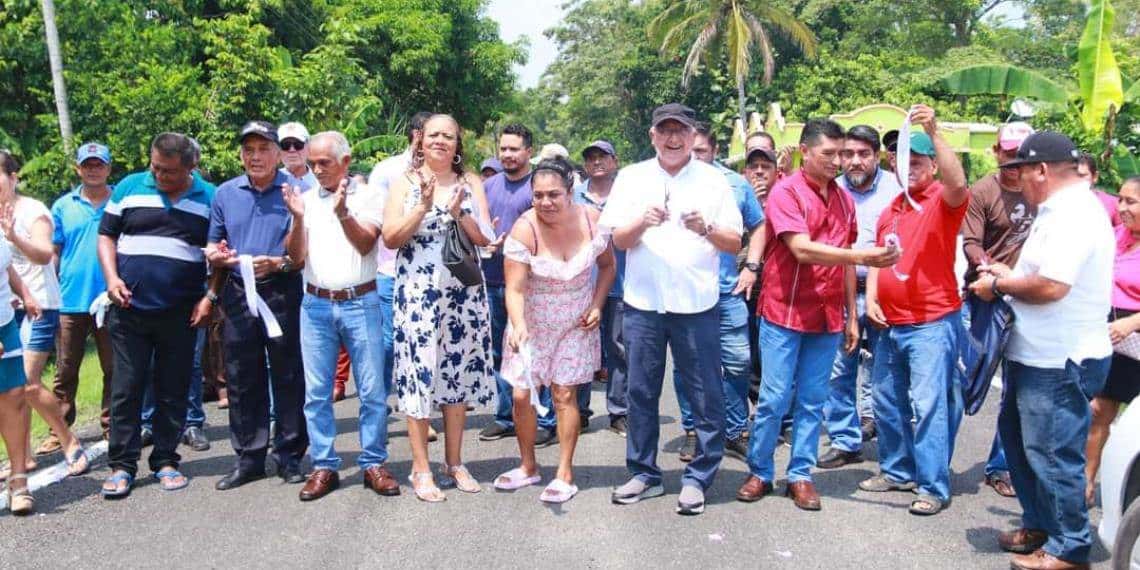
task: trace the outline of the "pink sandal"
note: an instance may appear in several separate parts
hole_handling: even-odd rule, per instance
[[[577,486],[569,484],[562,480],[556,478],[551,481],[540,495],[540,500],[547,503],[558,504],[565,503],[574,497],[579,490]]]
[[[512,491],[536,484],[541,481],[541,476],[537,474],[528,477],[522,467],[512,469],[496,477],[494,487],[499,490],[508,491]]]

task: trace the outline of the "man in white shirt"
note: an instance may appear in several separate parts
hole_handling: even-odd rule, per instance
[[[1041,132],[1024,139],[1015,159],[1002,167],[1017,166],[1025,200],[1039,209],[1014,269],[998,264],[978,267],[982,274],[969,288],[985,301],[1006,294],[1016,315],[1008,348],[1009,374],[999,418],[999,430],[1006,451],[1012,482],[1023,511],[1021,528],[999,535],[1001,548],[1015,553],[1012,568],[1087,568],[1092,541],[1085,498],[1085,447],[1090,421],[1089,396],[1098,393],[1106,380],[1112,352],[1105,316],[1109,313],[1116,241],[1106,213],[1076,169],[1079,152],[1071,140],[1056,132]]]
[[[353,361],[360,405],[359,426],[362,453],[356,459],[364,474],[364,486],[381,495],[399,495],[399,485],[384,465],[387,459],[387,387],[381,375],[385,365],[381,332],[383,320],[375,276],[377,269],[377,243],[380,233],[383,202],[374,188],[356,183],[347,177],[351,148],[341,132],[323,132],[313,137],[309,157],[321,188],[302,194],[291,188],[283,189],[294,226],[305,230],[290,232],[290,251],[300,251],[299,261],[304,260],[305,293],[301,311],[302,350],[306,394],[304,411],[311,442],[309,452],[315,469],[298,495],[302,501],[318,500],[338,487],[340,460],[334,449],[336,430],[332,393],[338,346],[345,346]]]
[[[736,253],[741,247],[742,219],[724,175],[711,165],[692,159],[696,122],[694,110],[676,103],[655,108],[649,133],[657,155],[652,159],[625,167],[619,173],[599,221],[600,227],[612,229],[615,247],[628,251],[623,300],[626,307],[623,326],[628,358],[628,423],[627,466],[633,477],[611,494],[614,504],[630,504],[664,494],[661,471],[657,464],[659,429],[659,405],[668,345],[680,377],[679,387],[691,405],[698,441],[694,458],[686,467],[677,509],[678,514],[695,515],[704,511],[704,492],[712,483],[724,452],[723,428],[725,415],[719,350],[718,283],[720,252]]]

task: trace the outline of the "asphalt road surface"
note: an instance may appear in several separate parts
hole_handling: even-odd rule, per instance
[[[869,461],[815,474],[824,510],[813,513],[798,510],[782,493],[788,447],[777,450],[778,493],[750,505],[732,498],[748,472],[742,461],[727,457],[709,494],[707,513],[693,518],[674,515],[682,463],[676,459],[682,436],[673,392],[667,389],[662,404],[662,466],[668,495],[630,506],[614,506],[609,501],[610,490],[628,477],[624,466],[625,440],[608,430],[606,414],[596,415],[576,454],[578,497],[558,509],[538,502],[541,485],[508,494],[495,491],[490,484],[493,477],[517,464],[516,441],[478,442],[477,434],[493,417],[486,409],[470,414],[464,438],[464,458],[470,470],[484,485],[484,492],[472,496],[452,490],[442,505],[417,502],[405,481],[411,465],[404,421],[396,416],[390,422],[390,468],[404,484],[400,497],[380,497],[364,489],[355,460],[359,447],[356,427],[357,401],[351,397],[335,406],[340,434],[336,443],[344,460],[341,489],[317,502],[302,503],[296,498],[300,487],[269,478],[229,492],[214,491],[214,483],[234,465],[225,413],[208,403],[210,451],[197,453],[183,447],[182,471],[192,478],[188,489],[165,494],[147,475],[144,449],[139,482],[130,498],[114,503],[97,495],[101,480],[108,475],[104,456],[86,476],[66,480],[37,492],[38,514],[24,520],[0,513],[0,568],[346,568],[363,567],[508,568],[513,567],[610,568],[1008,568],[1008,555],[998,550],[996,535],[1019,522],[1017,500],[1001,498],[981,483],[995,425],[997,390],[979,415],[964,419],[953,464],[953,504],[940,515],[923,519],[907,513],[912,494],[873,494],[857,490],[856,483],[876,472],[874,443],[864,451]],[[545,484],[553,474],[558,447],[538,450]],[[594,410],[604,412],[603,386],[594,384]],[[1096,566],[1106,566],[1108,555],[1099,544],[1092,555]],[[442,463],[442,444],[432,444],[433,468]]]

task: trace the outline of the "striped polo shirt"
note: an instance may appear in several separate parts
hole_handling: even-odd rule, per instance
[[[118,183],[105,209],[98,234],[117,239],[117,266],[119,275],[132,292],[131,309],[143,311],[163,310],[198,301],[204,294],[206,274],[205,258],[201,248],[206,246],[211,204],[216,189],[195,173],[191,188],[174,204],[157,189],[153,175],[149,172],[140,172],[128,176]]]

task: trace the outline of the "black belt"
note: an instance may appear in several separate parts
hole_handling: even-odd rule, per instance
[[[310,284],[306,284],[306,291],[311,294],[324,299],[328,299],[336,302],[354,299],[376,290],[377,286],[376,279],[371,280],[349,288],[334,290],[320,288]]]
[[[866,277],[860,277],[856,276],[857,284],[857,293],[866,293]]]

